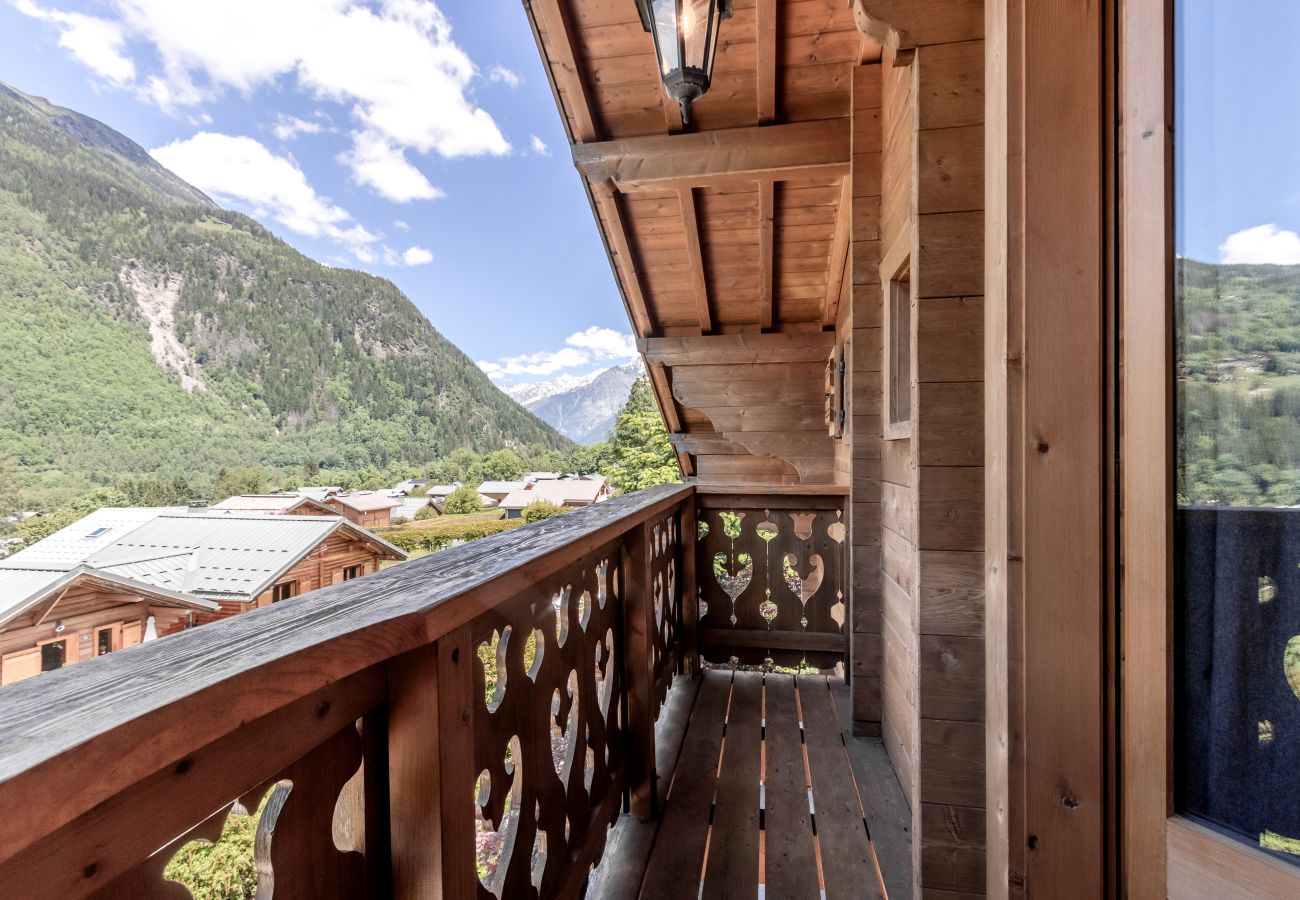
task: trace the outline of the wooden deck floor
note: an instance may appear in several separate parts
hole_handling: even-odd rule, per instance
[[[849,692],[837,677],[777,675],[713,669],[698,679],[679,678],[660,717],[660,790],[667,792],[662,815],[655,823],[622,818],[613,830],[602,865],[593,872],[587,897],[599,900],[726,898],[781,900],[860,898],[910,899],[910,814],[880,741],[853,737],[844,728]]]

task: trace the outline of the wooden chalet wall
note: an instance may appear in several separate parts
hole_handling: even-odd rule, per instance
[[[855,414],[854,498],[879,490],[878,542],[867,536],[869,516],[855,514],[855,595],[861,618],[855,619],[854,652],[879,657],[878,680],[855,680],[855,725],[866,732],[875,717],[913,813],[913,875],[917,896],[976,896],[985,889],[983,517],[983,338],[984,118],[982,21],[968,3],[934,4],[918,22],[914,6],[857,2],[859,22],[872,13],[890,16],[901,34],[895,43],[886,38],[883,66],[859,66],[854,80],[854,378],[874,389],[870,398],[854,389],[855,413],[874,414],[883,440],[870,440]],[[899,338],[910,343],[910,372],[900,373],[910,394],[910,420],[898,428],[882,429],[884,351],[892,324],[884,314],[892,277],[905,270],[910,288],[910,328]],[[868,584],[874,570],[880,572],[877,592]],[[870,172],[878,181],[874,194],[865,182]],[[870,704],[878,690],[879,714]]]

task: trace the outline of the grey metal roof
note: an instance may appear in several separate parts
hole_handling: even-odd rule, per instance
[[[252,601],[336,530],[348,531],[351,536],[379,546],[392,559],[406,559],[406,555],[393,545],[337,516],[311,516],[196,514],[158,516],[86,561],[89,566],[200,597]]]
[[[384,509],[392,509],[401,505],[401,500],[384,491],[364,491],[331,497],[330,501],[345,505],[359,512],[366,512]]]
[[[184,507],[123,508],[106,507],[93,512],[35,544],[0,561],[0,569],[48,569],[65,571],[75,567],[140,526],[162,515],[184,513]]]

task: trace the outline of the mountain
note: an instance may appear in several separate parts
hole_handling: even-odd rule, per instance
[[[619,412],[627,401],[633,382],[645,372],[642,362],[638,360],[631,363],[582,376],[563,376],[551,381],[517,385],[506,389],[508,394],[530,411],[553,426],[562,434],[578,443],[591,444],[606,440]]]
[[[126,475],[212,477],[223,467],[259,465],[289,470],[313,461],[323,467],[383,466],[395,461],[426,462],[465,444],[479,451],[533,445],[562,448],[568,441],[498,390],[465,354],[444,338],[391,282],[361,272],[329,268],[306,258],[247,216],[225,210],[156,163],[140,146],[100,122],[0,84],[0,456],[16,459],[26,496],[59,500]]]

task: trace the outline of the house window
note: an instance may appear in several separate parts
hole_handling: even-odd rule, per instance
[[[1296,334],[1300,332],[1300,205],[1300,169],[1282,162],[1295,158],[1294,116],[1279,113],[1293,107],[1300,66],[1294,43],[1300,20],[1295,4],[1213,4],[1176,0],[1175,11],[1175,150],[1173,270],[1174,521],[1175,647],[1175,808],[1180,814],[1205,822],[1281,860],[1300,866],[1300,807],[1296,789],[1300,758],[1300,389]]]
[[[115,640],[115,626],[108,626],[96,629],[96,638],[95,655],[98,656],[107,654],[119,649]]]
[[[60,669],[67,663],[67,644],[66,639],[56,640],[41,644],[41,671],[45,672]]]
[[[275,603],[292,598],[298,594],[298,581],[290,581],[274,585],[272,589],[272,602]]]
[[[363,576],[363,565],[352,565],[343,568],[342,579],[345,582],[350,581]]]
[[[886,438],[909,437],[911,425],[911,391],[912,371],[911,346],[912,318],[910,280],[907,263],[890,281],[886,301],[885,393],[886,417]]]

